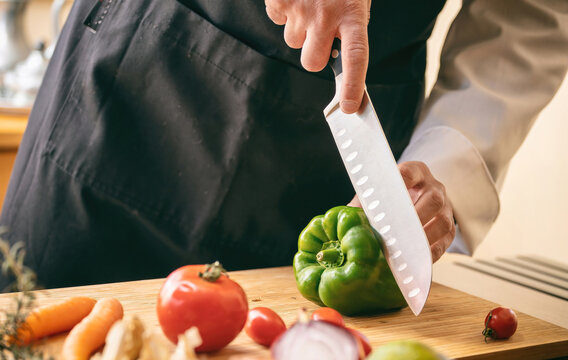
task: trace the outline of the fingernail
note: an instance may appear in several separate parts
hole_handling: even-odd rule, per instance
[[[345,100],[341,101],[341,109],[346,113],[353,113],[357,111],[359,106],[360,105],[356,102],[351,100]]]

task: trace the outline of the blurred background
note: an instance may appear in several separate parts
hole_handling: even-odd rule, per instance
[[[48,62],[58,31],[61,27],[72,5],[72,1],[58,0],[0,0],[0,202],[3,202],[9,178],[19,143],[25,129],[30,108]]]
[[[533,315],[568,327],[568,311],[558,314],[556,309],[566,308],[568,301],[568,208],[568,152],[566,148],[568,133],[568,80],[565,80],[561,89],[540,116],[522,147],[512,161],[501,195],[501,212],[489,235],[470,260],[504,257],[527,256],[541,259],[550,265],[549,269],[563,282],[554,289],[561,296],[529,297],[520,296],[519,291],[525,291],[527,286],[519,288],[511,287],[511,281],[502,282],[465,271],[463,266],[455,266],[457,262],[464,261],[461,257],[446,256],[434,266],[434,280],[498,303],[507,303]],[[0,79],[4,80],[4,88],[0,88],[0,200],[3,200],[19,142],[24,131],[35,88],[39,83],[57,33],[67,15],[72,4],[72,0],[0,0],[0,58],[11,58],[18,50],[20,54],[18,61],[8,66],[0,62]],[[447,31],[461,4],[461,0],[449,0],[439,18],[429,45],[427,80],[427,89],[431,88],[437,76],[439,54]],[[8,91],[6,84],[11,75],[11,85],[19,85],[21,92],[17,97],[14,90]],[[18,101],[7,102],[10,96]],[[564,296],[566,301],[556,300]]]

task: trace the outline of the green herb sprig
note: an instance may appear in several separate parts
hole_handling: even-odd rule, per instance
[[[31,346],[26,346],[17,343],[18,331],[25,323],[26,318],[35,306],[36,295],[33,291],[37,289],[36,275],[31,269],[24,265],[25,250],[23,242],[18,242],[12,245],[0,238],[0,268],[2,275],[15,278],[13,282],[6,290],[14,292],[12,306],[7,309],[0,310],[0,360],[39,360],[52,359],[51,357],[46,358],[42,352],[35,349]]]

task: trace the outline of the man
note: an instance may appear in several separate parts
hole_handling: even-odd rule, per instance
[[[321,112],[335,91],[332,73],[326,65],[332,40],[341,37],[345,79],[341,107],[347,113],[358,110],[365,82],[430,242],[434,260],[438,259],[454,239],[454,216],[460,230],[454,245],[458,251],[473,252],[498,214],[497,183],[540,110],[546,105],[563,79],[568,61],[565,3],[552,1],[466,1],[450,32],[444,49],[439,81],[423,107],[426,42],[444,1],[375,1],[370,8],[368,0],[298,1],[144,0],[77,0],[66,24],[33,109],[12,176],[1,219],[10,241],[24,240],[28,253],[28,261],[46,287],[160,277],[182,264],[220,260],[229,270],[290,264],[299,232],[311,218],[333,206],[357,201]]]

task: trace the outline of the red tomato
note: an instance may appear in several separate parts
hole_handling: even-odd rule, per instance
[[[270,346],[275,339],[284,332],[286,331],[286,325],[279,315],[271,309],[264,307],[256,307],[249,311],[247,320],[245,326],[245,332],[257,343],[264,346]]]
[[[324,321],[342,327],[346,326],[344,320],[342,316],[339,312],[332,308],[326,307],[320,307],[312,312],[311,319],[319,321]]]
[[[206,265],[192,265],[184,266],[172,272],[166,279],[159,292],[157,303],[157,313],[159,322],[164,333],[173,343],[177,343],[178,335],[183,333],[191,327],[196,326],[204,343],[195,349],[199,352],[206,352],[218,350],[229,344],[241,331],[246,321],[248,310],[248,303],[245,293],[238,283],[232,280],[224,273],[219,263],[212,265],[211,271],[206,270]],[[205,276],[200,276],[201,272],[205,273]],[[204,279],[212,277],[211,281]]]
[[[489,337],[496,339],[505,339],[511,337],[516,331],[518,323],[517,317],[512,309],[504,307],[497,307],[488,313],[485,319],[485,328],[482,333],[485,335],[485,341]]]
[[[357,340],[361,345],[363,349],[365,356],[368,356],[372,351],[372,347],[369,340],[368,339],[364,334],[357,330],[347,327],[346,328]]]

